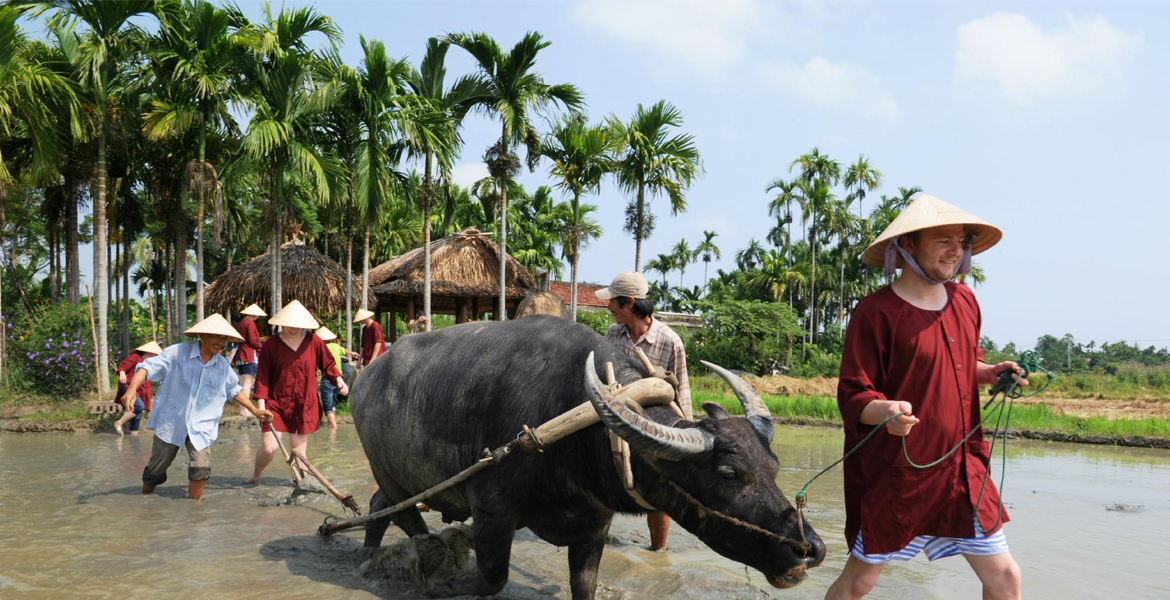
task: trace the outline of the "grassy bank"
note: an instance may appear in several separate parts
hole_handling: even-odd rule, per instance
[[[1109,419],[1098,417],[1081,417],[1062,414],[1050,406],[1042,404],[1022,405],[1016,404],[1011,412],[1011,429],[1016,430],[1057,433],[1073,436],[1102,436],[1110,438],[1142,437],[1165,438],[1170,439],[1170,419]],[[762,397],[772,414],[782,419],[822,423],[826,425],[840,425],[841,419],[835,398],[812,396],[773,396],[767,395]],[[737,398],[722,391],[695,390],[692,394],[695,412],[700,412],[702,402],[715,402],[734,414],[743,414]],[[991,419],[989,427],[994,425],[995,418]]]

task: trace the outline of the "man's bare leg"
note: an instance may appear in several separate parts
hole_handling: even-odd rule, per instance
[[[850,554],[844,569],[826,593],[825,600],[859,600],[868,594],[876,584],[885,565],[871,565],[860,560]]]
[[[208,480],[189,480],[189,497],[197,501],[201,499],[202,494]]]
[[[1020,568],[1010,553],[992,555],[963,555],[977,575],[983,585],[983,600],[1019,600],[1022,596],[1022,581]]]

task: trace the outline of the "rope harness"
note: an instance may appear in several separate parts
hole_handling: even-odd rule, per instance
[[[1001,439],[1001,477],[999,485],[1000,494],[996,521],[990,529],[978,523],[982,531],[993,531],[1001,523],[1003,512],[1002,494],[1006,473],[1007,435],[1015,399],[1035,396],[1044,391],[1057,376],[1041,366],[1041,357],[1034,351],[1024,351],[1016,363],[1022,368],[1019,378],[1023,379],[1030,373],[1042,372],[1048,376],[1043,386],[1031,393],[1024,393],[1020,390],[1017,378],[1013,377],[1014,371],[1010,369],[1001,372],[997,382],[990,390],[990,399],[982,406],[987,415],[951,449],[936,460],[923,464],[916,463],[910,458],[906,443],[906,436],[901,436],[901,444],[904,457],[908,464],[916,469],[925,470],[940,464],[951,456],[995,415],[996,419],[989,450],[988,468],[994,454],[997,439]],[[864,445],[889,422],[907,413],[899,412],[886,418],[877,425],[859,442],[839,459],[820,471],[804,484],[795,497],[798,524],[803,538],[803,513],[807,503],[807,489],[819,477],[847,459]],[[979,521],[978,513],[991,471],[989,467],[985,472],[976,504],[976,521]]]

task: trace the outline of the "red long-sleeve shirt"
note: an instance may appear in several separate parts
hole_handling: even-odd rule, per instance
[[[913,307],[887,286],[862,300],[853,312],[845,339],[837,398],[844,422],[846,451],[874,428],[859,422],[864,407],[874,399],[909,401],[920,421],[905,439],[910,457],[918,465],[934,461],[956,445],[981,419],[976,366],[984,354],[979,348],[981,313],[973,293],[965,286],[947,281],[948,304],[940,312]],[[989,450],[981,431],[974,434],[961,449],[938,466],[920,471],[907,463],[898,437],[881,431],[845,463],[846,538],[851,548],[861,529],[867,554],[899,551],[918,535],[974,538],[974,510],[987,469]],[[989,536],[1008,520],[1006,509],[997,524],[999,493],[989,480],[979,508],[980,521]]]
[[[333,383],[341,376],[332,354],[321,339],[310,331],[305,331],[305,337],[296,350],[292,350],[278,335],[271,336],[262,346],[255,387],[254,398],[266,400],[266,408],[282,415],[282,421],[299,433],[310,433],[316,430],[319,422],[317,370],[321,371]]]
[[[250,363],[255,362],[256,355],[256,351],[262,348],[259,332],[253,320],[245,317],[235,324],[234,328],[245,340],[239,344],[236,354],[233,358],[233,362],[238,363]]]
[[[134,351],[117,366],[117,372],[125,374],[128,382],[134,377],[137,366],[146,359],[140,351]],[[151,382],[147,380],[137,389],[137,397],[143,401],[145,410],[151,410],[152,400]]]

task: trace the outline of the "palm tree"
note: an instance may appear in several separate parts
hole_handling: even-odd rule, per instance
[[[30,171],[37,180],[49,181],[59,176],[58,161],[62,152],[62,141],[70,131],[60,126],[56,111],[63,108],[67,114],[73,115],[72,124],[76,124],[78,104],[74,83],[30,52],[32,48],[24,33],[16,23],[22,11],[17,6],[0,6],[0,135],[2,140],[20,131],[30,144]],[[0,185],[15,183],[7,167],[5,156],[0,148]]]
[[[241,45],[231,31],[231,14],[204,0],[185,0],[175,17],[165,20],[159,32],[160,49],[156,58],[161,67],[158,72],[170,74],[164,80],[164,86],[170,93],[168,98],[155,100],[149,112],[144,117],[144,131],[151,140],[180,136],[197,127],[198,161],[187,171],[197,180],[184,187],[195,187],[198,193],[196,229],[196,322],[204,319],[204,231],[207,194],[219,185],[215,167],[207,162],[206,151],[208,126],[235,130],[235,123],[228,108],[228,102],[240,99],[235,83],[243,57]],[[222,202],[220,202],[216,220],[222,222]]]
[[[505,320],[506,316],[507,216],[508,195],[507,186],[503,184],[518,164],[511,154],[512,147],[522,143],[526,146],[529,169],[533,171],[539,158],[539,137],[531,119],[531,113],[559,103],[574,111],[583,105],[582,96],[575,86],[568,84],[548,85],[534,67],[538,52],[550,45],[539,33],[529,32],[506,54],[494,39],[483,33],[460,33],[448,35],[444,40],[469,52],[477,63],[487,84],[489,99],[484,105],[486,111],[499,115],[501,123],[501,137],[496,151],[490,154],[489,172],[500,181],[501,201],[499,241],[499,301],[496,320]]]
[[[313,32],[324,34],[330,42],[336,42],[341,34],[329,18],[311,8],[283,9],[275,17],[265,3],[263,23],[242,25],[238,33],[252,57],[246,64],[246,99],[255,111],[243,137],[243,148],[252,159],[263,163],[269,185],[272,205],[270,210],[271,296],[270,310],[275,312],[282,307],[280,249],[283,237],[283,202],[290,169],[312,179],[312,187],[319,202],[326,203],[330,196],[330,181],[341,177],[339,164],[316,150],[311,143],[316,115],[337,99],[338,87],[316,85],[313,72],[320,65],[306,45],[306,37]],[[238,14],[233,18],[243,20]]]
[[[840,164],[825,154],[820,153],[819,149],[815,147],[809,152],[801,155],[790,164],[789,171],[796,166],[801,168],[800,179],[807,183],[818,180],[828,186],[835,185],[840,178]]]
[[[577,289],[579,251],[591,240],[600,237],[601,230],[596,221],[592,222],[593,227],[588,230],[580,201],[582,194],[599,192],[601,179],[615,168],[610,155],[611,141],[606,128],[588,125],[584,115],[570,114],[564,116],[542,143],[542,154],[551,160],[550,174],[558,178],[558,188],[571,194],[571,214],[563,231],[562,242],[566,255],[570,261],[570,311],[575,322],[577,314]]]
[[[694,252],[696,256],[701,256],[704,263],[704,288],[706,288],[708,280],[708,268],[712,258],[721,259],[721,250],[713,243],[713,239],[719,234],[711,231],[703,231],[705,239],[697,245]]]
[[[667,279],[667,275],[675,269],[675,261],[671,255],[663,254],[658,254],[657,257],[647,262],[646,269],[650,271],[655,271],[660,273],[662,277],[662,285],[664,289],[668,288]]]
[[[116,60],[130,53],[131,47],[141,36],[138,27],[129,23],[130,18],[142,15],[159,15],[168,3],[158,0],[127,0],[116,2],[88,2],[81,0],[35,0],[15,3],[32,7],[34,17],[52,10],[49,27],[55,28],[79,21],[88,28],[82,47],[81,84],[90,90],[97,104],[97,118],[99,122],[96,175],[96,192],[93,205],[94,243],[95,264],[94,283],[98,316],[99,363],[104,367],[109,364],[108,329],[108,301],[106,241],[107,145],[110,119],[108,113],[111,95],[126,83],[118,77],[121,73]],[[101,394],[109,393],[109,379],[101,376],[99,385]]]
[[[634,235],[636,243],[635,260],[635,271],[641,271],[641,256],[642,242],[653,230],[653,215],[648,212],[647,193],[652,197],[663,193],[670,199],[672,216],[686,211],[686,193],[695,179],[703,174],[700,154],[691,134],[670,135],[672,129],[682,126],[682,113],[671,104],[662,99],[647,110],[640,103],[628,125],[612,114],[607,121],[616,145],[616,173],[619,187],[634,198],[627,210],[626,230]]]
[[[754,239],[749,239],[748,246],[736,253],[736,259],[737,265],[740,269],[745,271],[754,270],[757,265],[761,263],[765,252],[761,244]]]
[[[859,202],[858,218],[864,218],[864,199],[867,193],[881,187],[883,179],[882,173],[870,165],[869,160],[860,154],[857,162],[848,166],[843,182],[847,189],[855,188],[855,194]]]
[[[673,260],[675,268],[680,269],[680,289],[683,285],[683,278],[685,274],[685,270],[688,265],[694,261],[695,255],[691,250],[686,240],[682,238],[673,248],[671,256]]]
[[[792,208],[794,204],[803,209],[803,198],[800,194],[799,186],[797,181],[786,181],[780,178],[775,178],[766,188],[766,192],[777,191],[776,196],[769,203],[769,214],[778,218],[778,226],[782,222],[788,226],[787,240],[791,241]],[[770,239],[779,239],[775,235],[770,235]],[[777,246],[781,244],[773,244]]]
[[[416,120],[419,135],[411,136],[407,142],[413,153],[421,153],[424,158],[424,188],[421,196],[423,207],[424,287],[424,312],[431,315],[431,212],[440,188],[432,176],[433,159],[437,159],[442,179],[446,179],[461,143],[458,131],[466,114],[472,109],[489,101],[491,97],[487,82],[481,74],[466,75],[460,78],[448,89],[445,85],[445,57],[450,44],[437,38],[430,38],[420,69],[411,71],[406,81],[416,98],[423,100],[421,118]],[[429,331],[432,323],[429,319],[424,327]]]
[[[829,190],[829,185],[820,177],[801,182],[801,193],[804,200],[805,211],[810,215],[811,227],[807,238],[811,246],[811,275],[809,283],[810,291],[810,301],[809,338],[814,344],[817,332],[816,317],[816,283],[817,279],[816,266],[819,243],[818,237],[822,235],[823,227],[819,217],[829,209],[835,198]]]

